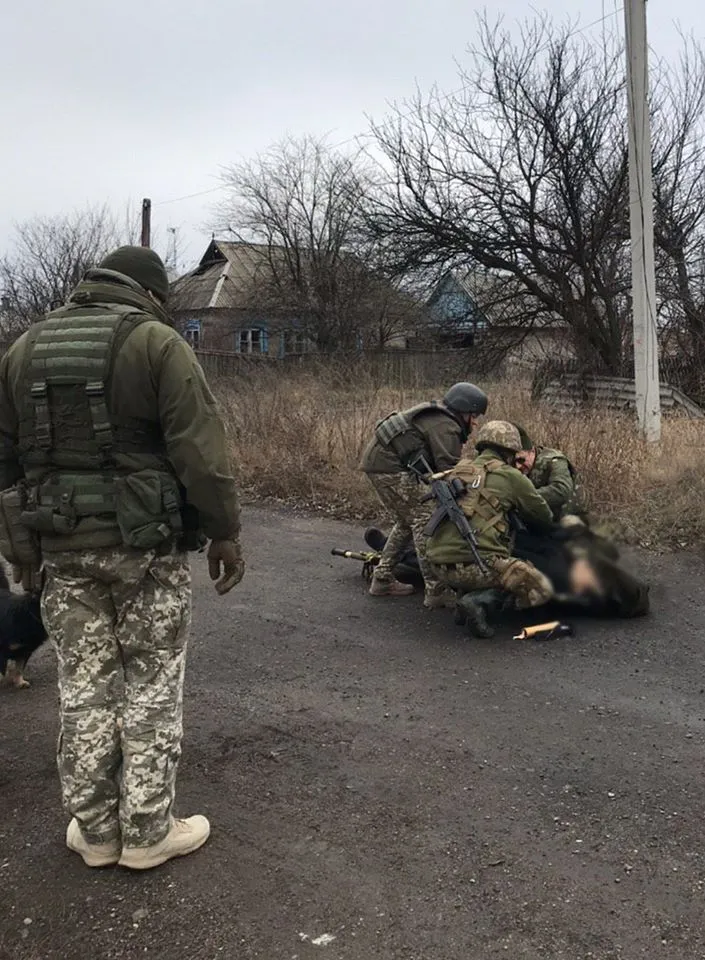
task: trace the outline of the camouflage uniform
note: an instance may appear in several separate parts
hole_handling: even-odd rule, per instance
[[[393,443],[385,443],[378,434],[379,423],[373,437],[363,453],[360,468],[365,472],[379,499],[389,512],[394,522],[379,563],[374,570],[374,580],[379,583],[391,583],[394,579],[394,569],[409,541],[413,539],[425,585],[426,596],[432,596],[442,589],[425,559],[425,541],[422,531],[433,510],[433,505],[419,502],[429,489],[403,466],[403,460],[414,453],[423,453],[432,470],[445,470],[457,463],[468,435],[468,425],[455,413],[442,405],[431,402],[403,412],[410,422],[410,428]]]
[[[444,584],[461,591],[479,591],[491,588],[499,588],[513,595],[518,607],[542,606],[554,593],[551,583],[534,565],[511,556],[513,538],[508,520],[509,511],[515,511],[521,519],[546,529],[552,528],[550,508],[528,479],[515,468],[501,461],[491,449],[485,449],[475,460],[463,459],[448,474],[448,480],[457,477],[467,484],[467,493],[457,499],[475,531],[479,554],[489,569],[489,573],[483,574],[474,560],[470,546],[451,520],[443,520],[426,544],[426,555],[435,577]],[[478,435],[478,444],[485,429],[490,429],[502,439],[501,429],[503,422],[489,422]],[[482,479],[479,486],[472,481],[479,475]]]
[[[392,516],[394,522],[374,575],[379,582],[388,582],[394,579],[394,568],[412,538],[415,548],[427,593],[437,592],[441,586],[426,559],[426,539],[422,532],[435,506],[432,502],[421,503],[420,498],[429,490],[424,484],[406,473],[386,474],[379,473],[367,475],[380,500]]]
[[[540,606],[548,602],[554,594],[552,585],[548,578],[532,564],[515,558],[490,557],[484,558],[490,570],[489,574],[483,574],[476,563],[447,565],[443,564],[431,564],[431,569],[440,581],[460,593],[496,588],[504,590],[513,595],[518,609]]]
[[[538,446],[534,463],[528,477],[551,508],[554,518],[558,519],[567,514],[579,514],[583,513],[580,494],[577,486],[575,470],[566,456],[559,450]]]
[[[155,288],[110,264],[89,271],[63,307],[31,326],[0,359],[0,491],[25,489],[26,501],[21,521],[37,540],[46,569],[41,615],[58,655],[61,731],[57,758],[65,806],[78,823],[84,842],[99,845],[120,839],[124,849],[153,847],[169,833],[181,739],[184,670],[191,611],[191,582],[187,551],[209,541],[211,577],[229,550],[234,583],[243,570],[236,571],[240,524],[238,495],[229,462],[224,426],[213,395],[192,349],[172,327],[162,306],[146,295],[149,289],[165,301],[169,286],[162,263]],[[142,247],[129,257],[157,257]]]
[[[42,617],[57,651],[59,686],[62,706],[58,764],[65,807],[76,817],[88,843],[105,843],[120,836],[127,846],[148,846],[158,842],[167,834],[173,802],[182,731],[182,695],[191,604],[191,590],[188,554],[174,548],[163,554],[117,546],[90,552],[68,551],[47,556],[46,581],[42,597]]]

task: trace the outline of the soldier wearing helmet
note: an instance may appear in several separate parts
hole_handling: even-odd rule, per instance
[[[447,473],[446,479],[458,478],[466,488],[457,501],[474,531],[479,554],[487,569],[484,573],[476,561],[469,543],[452,520],[444,519],[426,541],[426,557],[435,578],[459,594],[458,613],[476,636],[492,636],[493,632],[488,622],[488,615],[502,609],[539,606],[547,602],[554,592],[550,581],[531,563],[512,557],[513,535],[509,520],[510,511],[535,528],[550,530],[553,524],[551,509],[529,480],[513,466],[514,456],[523,447],[517,427],[507,421],[489,421],[482,426],[476,440],[477,457],[463,459]]]
[[[360,467],[367,475],[380,500],[392,515],[394,523],[372,581],[369,592],[373,596],[401,596],[413,593],[414,587],[395,580],[393,571],[408,543],[413,538],[425,584],[425,607],[434,608],[445,605],[447,593],[433,575],[425,558],[425,542],[422,532],[432,507],[420,500],[427,489],[410,469],[409,464],[421,455],[433,472],[448,470],[460,460],[463,446],[470,435],[478,417],[486,412],[488,403],[487,395],[473,383],[459,382],[450,387],[440,403],[436,401],[421,403],[403,411],[395,411],[376,424],[374,434],[363,454]]]

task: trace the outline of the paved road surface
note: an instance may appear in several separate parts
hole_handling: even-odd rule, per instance
[[[200,568],[197,572],[178,813],[205,812],[213,822],[212,839],[200,853],[139,876],[116,869],[90,871],[62,845],[66,821],[60,810],[53,753],[57,729],[54,664],[48,648],[34,661],[29,692],[0,691],[0,957],[15,960],[106,960],[146,957],[161,960],[344,960],[491,960],[495,958],[569,960],[702,960],[705,956],[705,673],[703,567],[697,558],[681,556],[668,569],[656,558],[640,557],[641,569],[652,577],[655,615],[639,622],[581,624],[576,637],[547,644],[464,640],[448,611],[425,613],[418,596],[390,601],[368,598],[356,564],[329,556],[332,545],[361,546],[360,531],[342,523],[249,509],[244,520],[250,570],[241,586],[221,600]]]

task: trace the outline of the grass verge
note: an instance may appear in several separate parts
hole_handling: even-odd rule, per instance
[[[360,456],[377,418],[426,398],[441,397],[447,385],[412,393],[400,386],[378,384],[358,372],[353,380],[334,368],[322,366],[313,374],[283,373],[269,366],[249,371],[234,382],[219,380],[213,385],[225,417],[233,460],[245,496],[318,510],[345,519],[366,522],[385,518],[365,475],[358,470]],[[705,479],[694,458],[705,439],[705,421],[664,417],[661,442],[656,446],[645,443],[638,434],[634,417],[593,410],[567,415],[531,400],[529,384],[515,381],[478,382],[491,398],[487,418],[520,422],[536,442],[563,450],[578,469],[592,516],[622,541],[652,546],[693,546],[705,537]],[[472,453],[472,437],[467,448]]]

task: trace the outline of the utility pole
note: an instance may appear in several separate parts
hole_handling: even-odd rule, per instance
[[[141,246],[146,247],[150,247],[151,233],[151,200],[148,198],[144,198],[142,202],[141,233]]]
[[[656,300],[653,231],[652,155],[648,103],[648,68],[646,22],[646,0],[624,0],[625,19],[629,149],[629,173],[633,327],[636,405],[639,427],[647,441],[660,441],[661,425],[658,345],[656,327]]]
[[[167,232],[172,234],[172,249],[168,257],[171,262],[172,269],[176,272],[178,268],[177,265],[178,261],[177,240],[177,235],[178,227],[167,227]]]

